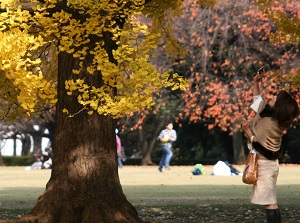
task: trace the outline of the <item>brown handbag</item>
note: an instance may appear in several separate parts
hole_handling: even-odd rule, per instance
[[[254,184],[257,182],[258,172],[257,155],[255,150],[253,149],[251,149],[248,155],[244,170],[242,178],[242,181],[246,184]]]

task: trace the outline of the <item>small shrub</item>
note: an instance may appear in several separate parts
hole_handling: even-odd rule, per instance
[[[35,159],[32,157],[28,157],[12,156],[4,156],[2,157],[4,165],[7,166],[30,166],[34,161],[35,163]]]

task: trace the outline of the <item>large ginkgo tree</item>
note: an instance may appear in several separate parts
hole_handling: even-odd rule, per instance
[[[39,111],[44,104],[56,105],[55,151],[51,176],[43,193],[32,210],[16,222],[66,223],[87,222],[107,223],[114,222],[142,222],[133,206],[128,202],[120,184],[116,160],[115,125],[115,118],[154,104],[151,94],[166,86],[176,89],[185,87],[185,81],[173,74],[171,79],[167,73],[159,73],[148,61],[152,51],[157,45],[160,38],[167,38],[168,44],[166,48],[171,54],[182,55],[177,44],[172,38],[171,31],[172,23],[168,22],[171,17],[180,14],[182,0],[107,0],[103,1],[93,0],[44,0],[31,2],[6,0],[1,2],[0,25],[0,34],[1,106],[0,113],[3,119],[10,120],[26,115],[31,115]],[[146,15],[152,22],[151,30],[147,25],[139,23],[138,16]],[[58,68],[54,73],[50,66]],[[209,6],[205,0],[203,7]],[[53,66],[52,61],[56,61],[57,65]]]

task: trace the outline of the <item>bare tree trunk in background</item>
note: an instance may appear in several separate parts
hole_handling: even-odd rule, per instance
[[[141,165],[145,166],[150,165],[154,165],[153,161],[152,163],[151,154],[151,148],[150,150],[149,145],[147,141],[144,136],[143,131],[142,129],[138,129],[138,132],[139,140],[142,146],[142,158]]]
[[[32,137],[33,137],[33,141],[34,145],[33,154],[41,154],[43,152],[42,143],[42,138],[44,134],[46,127],[42,125],[39,125],[39,130],[36,130],[31,133]]]
[[[13,156],[16,156],[17,154],[17,145],[16,144],[17,136],[15,133],[13,136]]]
[[[150,142],[151,143],[145,142],[145,141],[142,130],[139,129],[139,132],[140,140],[143,140],[143,145],[147,145],[148,146],[143,146],[143,158],[141,162],[141,165],[156,165],[152,162],[151,155],[152,151],[157,140],[157,138],[160,132],[164,127],[165,120],[169,119],[169,115],[166,119],[161,120],[159,124],[157,126],[155,130],[152,134],[152,136]]]
[[[233,141],[234,159],[234,163],[240,165],[245,163],[245,154],[243,142],[242,137],[242,133],[240,130],[233,135]]]
[[[5,141],[6,143],[5,139],[1,139],[3,140],[0,140],[0,166],[4,166],[3,158],[1,153],[2,149],[5,145]]]
[[[0,166],[4,166],[3,159],[1,152],[1,149],[0,151]]]
[[[23,135],[22,133],[21,139],[22,145],[21,156],[30,156],[31,142],[30,134],[24,133]]]

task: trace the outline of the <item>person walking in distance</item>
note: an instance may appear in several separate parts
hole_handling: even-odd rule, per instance
[[[176,132],[173,128],[173,125],[171,121],[167,121],[165,124],[165,129],[161,131],[158,137],[158,140],[160,140],[162,145],[163,153],[162,157],[159,163],[159,167],[158,169],[161,173],[163,168],[164,166],[168,171],[170,168],[170,163],[173,153],[171,147],[172,149],[172,142],[176,141],[177,136]]]
[[[254,102],[250,107],[256,112],[256,116],[249,122],[244,119],[242,122],[242,127],[248,140],[248,148],[250,149],[254,148],[257,152],[258,170],[258,181],[253,185],[250,199],[251,203],[265,206],[267,221],[269,223],[281,223],[281,214],[277,204],[276,187],[277,178],[279,171],[279,164],[278,159],[282,153],[282,149],[281,145],[282,141],[283,131],[291,125],[293,121],[299,114],[299,108],[297,103],[293,97],[286,91],[282,90],[270,100],[268,102],[264,100],[260,93],[259,82],[262,78],[264,74],[264,70],[262,66],[258,71],[253,80],[253,92]]]

